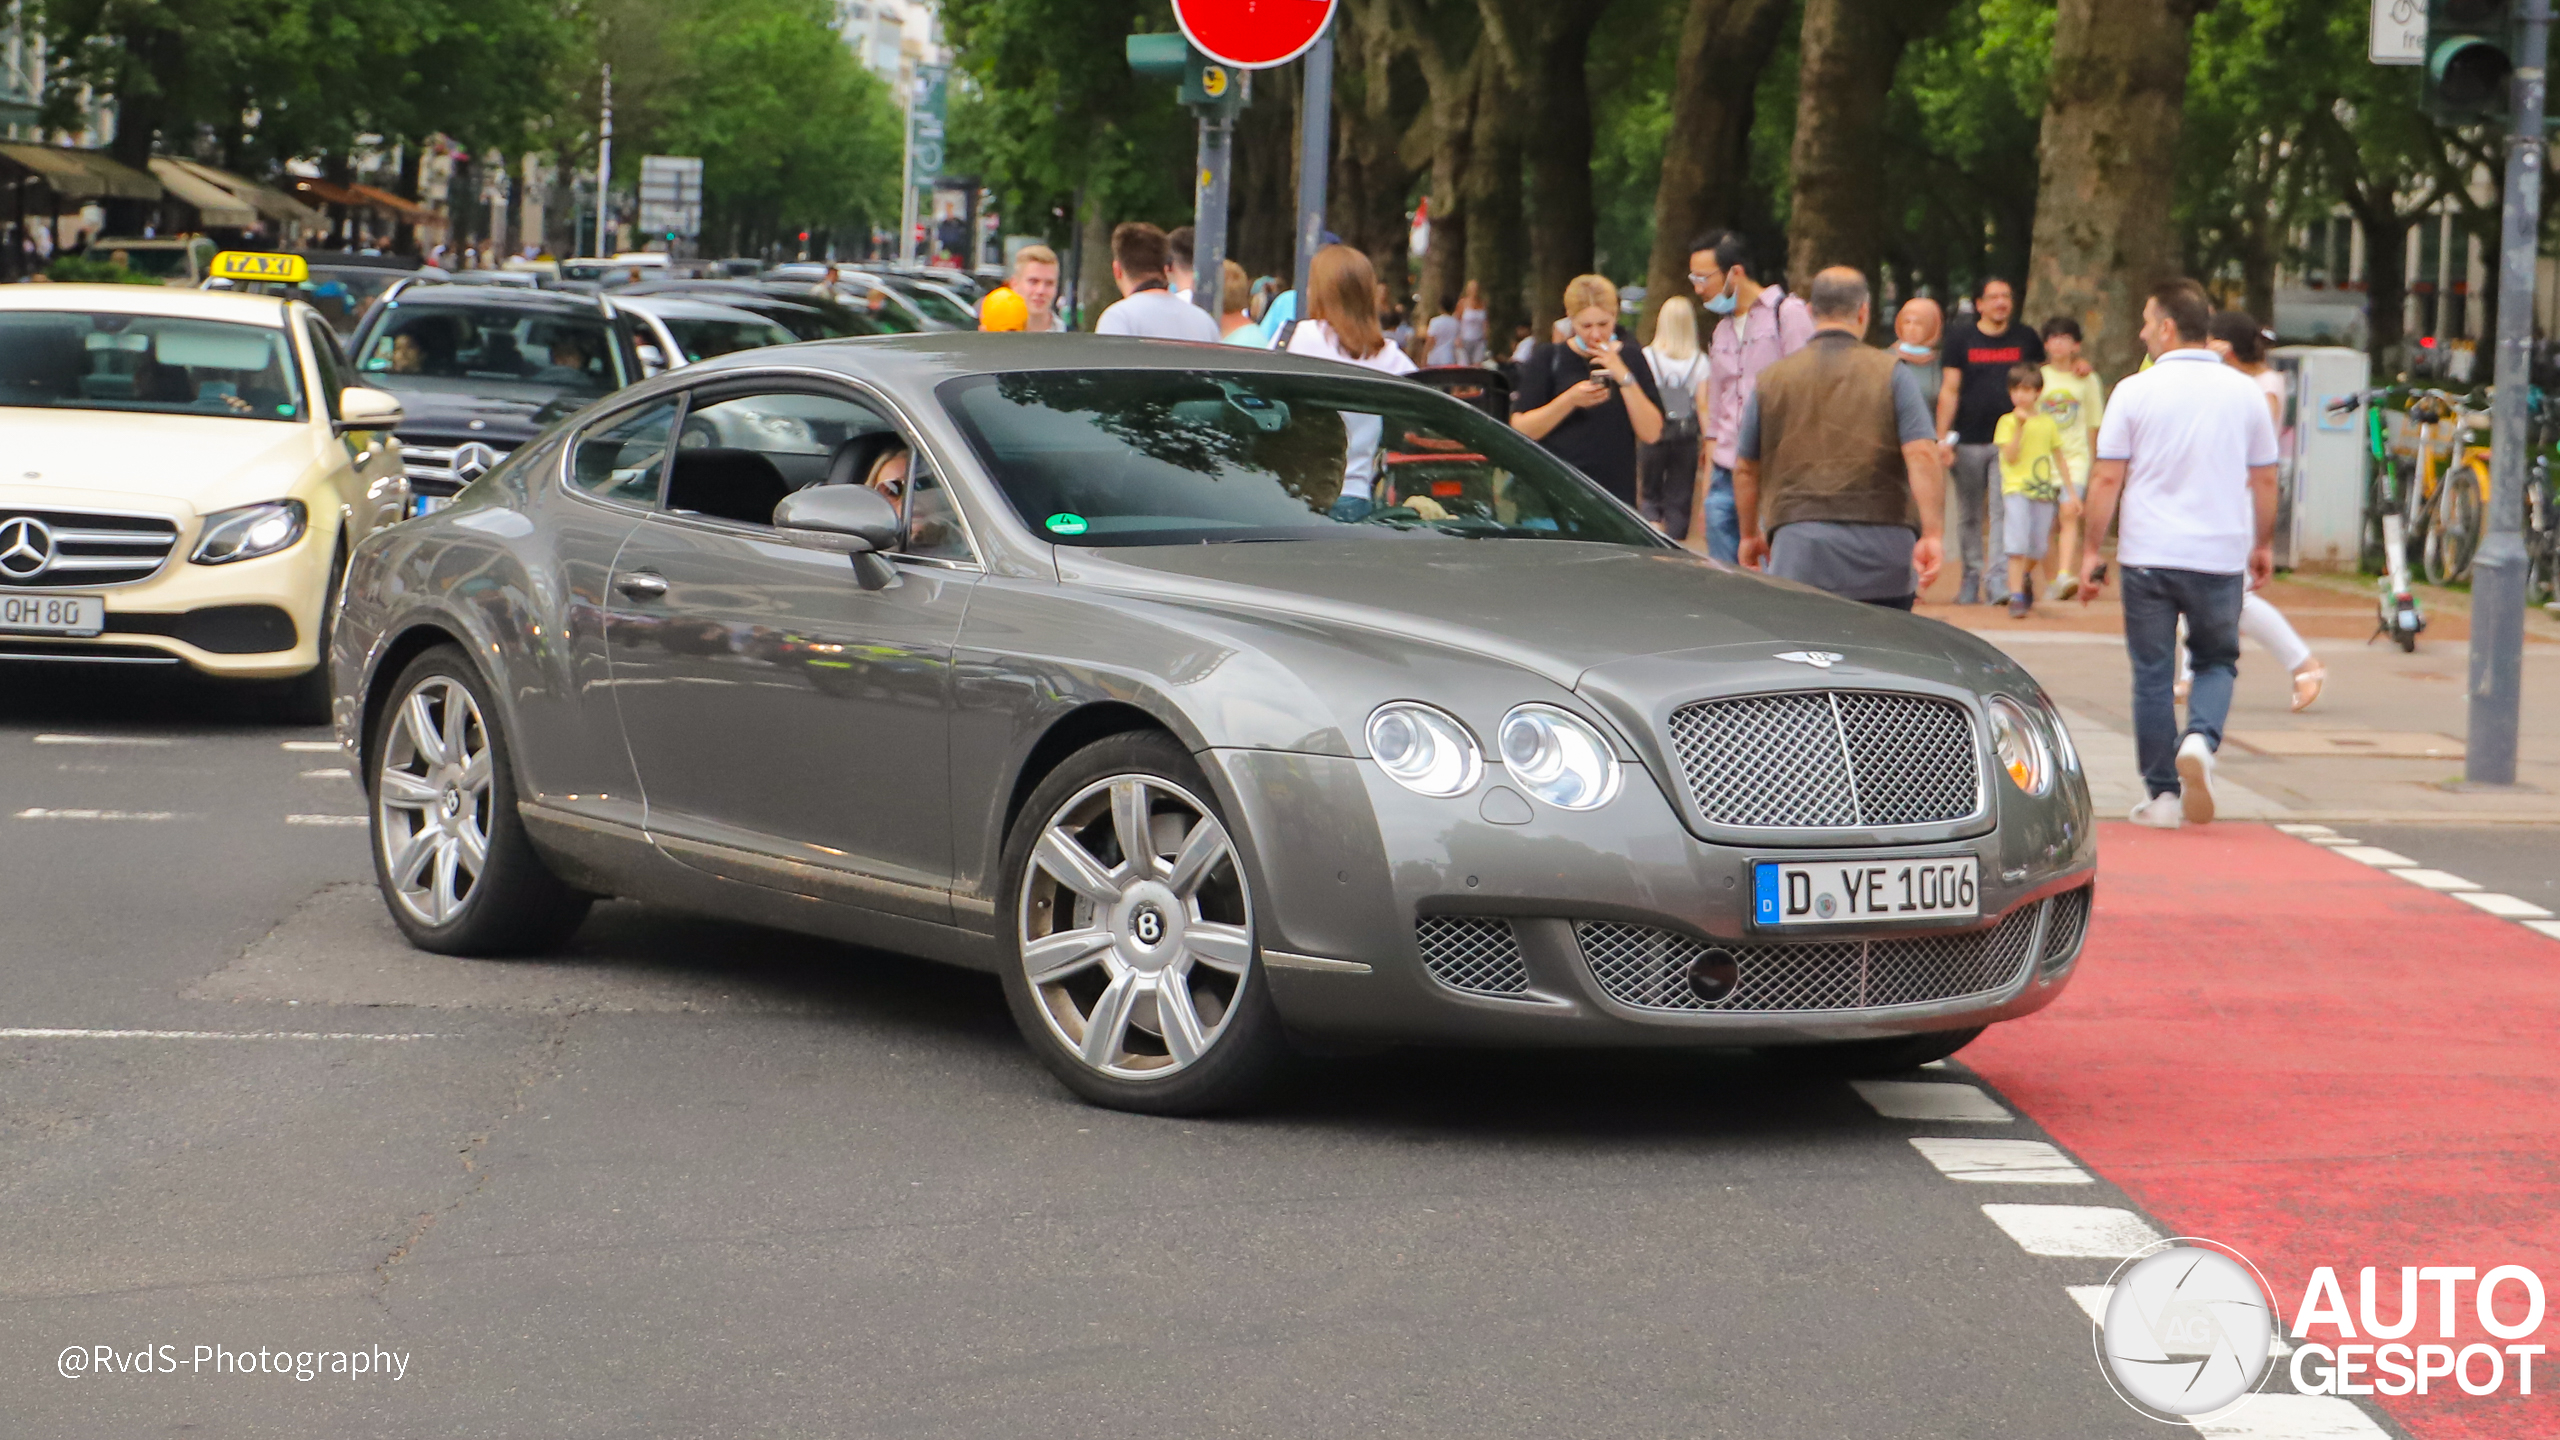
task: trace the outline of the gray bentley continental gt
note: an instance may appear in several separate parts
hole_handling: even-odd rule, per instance
[[[627,388],[533,440],[438,514],[381,531],[356,548],[334,643],[337,728],[368,786],[379,883],[394,920],[424,950],[473,955],[536,953],[572,931],[596,896],[632,897],[996,971],[1030,1047],[1079,1095],[1110,1106],[1171,1114],[1236,1104],[1287,1056],[1291,1040],[1795,1048],[1854,1072],[1915,1066],[2055,999],[2083,946],[2096,865],[2088,795],[2069,737],[2034,680],[1996,649],[1951,627],[1718,567],[1659,539],[1624,506],[1500,422],[1431,390],[1312,360],[1160,342],[965,334],[808,343],[722,358]]]

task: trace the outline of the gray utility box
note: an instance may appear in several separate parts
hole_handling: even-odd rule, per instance
[[[2362,350],[2324,346],[2286,346],[2271,351],[2270,360],[2286,377],[2286,397],[2280,426],[2279,511],[2275,539],[2277,565],[2308,570],[2355,570],[2360,561],[2370,458],[2366,444],[2366,416],[2360,411],[2332,415],[2329,405],[2370,388],[2370,360]]]

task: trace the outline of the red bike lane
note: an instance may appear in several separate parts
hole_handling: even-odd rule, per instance
[[[2268,1278],[2289,1331],[2316,1266],[2333,1266],[2360,1341],[2368,1344],[2358,1275],[2375,1266],[2379,1319],[2398,1322],[2402,1266],[2528,1267],[2552,1293],[2540,1331],[2502,1340],[2480,1325],[2471,1283],[2457,1286],[2454,1338],[2439,1339],[2439,1281],[2419,1284],[2417,1322],[2400,1344],[2544,1344],[2524,1397],[2510,1356],[2499,1394],[2475,1398],[2441,1377],[2422,1395],[2369,1397],[2421,1440],[2519,1440],[2560,1435],[2560,942],[2258,824],[2163,832],[2114,823],[2101,827],[2101,869],[2093,933],[2071,990],[2046,1013],[1992,1031],[1958,1057],[2176,1234],[2215,1239],[2251,1257]],[[2525,1292],[2509,1283],[2497,1294],[2504,1321],[2521,1320]],[[2341,1337],[2323,1323],[2307,1339],[2335,1345]]]

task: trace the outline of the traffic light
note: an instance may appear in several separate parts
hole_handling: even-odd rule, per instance
[[[1249,92],[1247,73],[1216,63],[1191,46],[1182,34],[1170,33],[1134,34],[1125,38],[1125,54],[1133,73],[1143,78],[1175,82],[1179,87],[1178,100],[1187,106],[1241,108]]]
[[[2466,124],[2502,118],[2508,113],[2514,57],[2520,50],[2519,37],[2522,5],[2515,0],[2429,0],[2423,104],[2430,116],[2449,124]]]

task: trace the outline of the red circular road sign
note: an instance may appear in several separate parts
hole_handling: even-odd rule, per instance
[[[1212,60],[1239,69],[1272,68],[1296,58],[1314,43],[1332,18],[1336,0],[1175,0],[1174,9],[1182,31],[1192,45]]]

